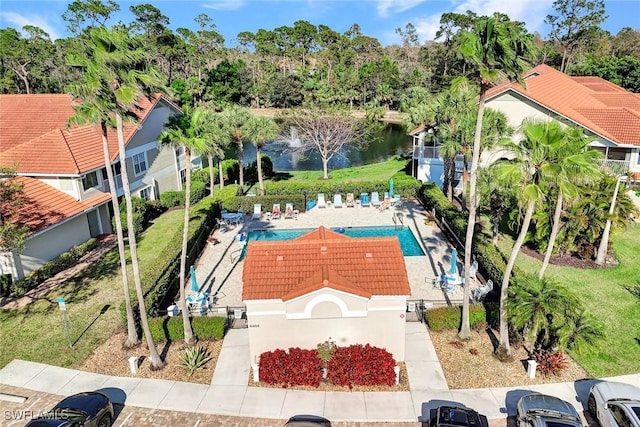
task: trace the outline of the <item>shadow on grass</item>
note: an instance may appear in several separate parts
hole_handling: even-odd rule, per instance
[[[75,347],[75,346],[90,328],[94,325],[97,320],[111,308],[111,305],[107,304],[106,303],[101,310],[87,326],[81,333],[76,340],[72,343],[71,347]]]
[[[272,180],[277,182],[278,181],[283,181],[291,179],[294,176],[289,173],[285,172],[279,172],[281,173],[276,173]]]

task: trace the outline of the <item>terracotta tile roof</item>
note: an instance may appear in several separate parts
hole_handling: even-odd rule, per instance
[[[248,241],[243,270],[243,300],[270,299],[289,300],[313,291],[326,287],[369,298],[373,295],[410,295],[410,288],[403,256],[398,240],[394,237],[351,238],[322,227],[298,238],[286,241]]]
[[[67,121],[74,113],[72,100],[69,95],[49,94],[47,95],[0,95],[0,164],[18,164],[18,172],[24,174],[45,174],[76,175],[95,169],[104,165],[100,126],[77,126],[67,129]],[[141,109],[135,112],[142,121],[162,97],[158,97],[152,102],[145,99],[140,102]],[[112,162],[117,156],[117,139],[115,130],[108,130],[109,150]],[[125,122],[124,131],[125,141],[129,141],[137,129],[137,124]]]
[[[508,91],[515,91],[554,112],[566,117],[594,133],[622,145],[633,145],[640,146],[640,96],[629,92],[614,84],[598,77],[571,77],[546,65],[539,65],[524,74],[526,89],[516,83],[506,82],[496,86],[487,92],[487,102]]]
[[[425,125],[421,125],[408,132],[409,135],[415,135],[425,130],[426,128],[426,126]]]
[[[111,198],[108,193],[99,193],[93,198],[81,201],[77,201],[72,197],[37,179],[21,176],[13,178],[23,185],[23,193],[25,201],[18,213],[16,222],[28,226],[31,233],[37,232],[75,216],[90,208],[103,204]]]

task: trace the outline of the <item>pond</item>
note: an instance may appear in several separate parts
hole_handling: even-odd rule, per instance
[[[387,160],[398,154],[402,154],[411,150],[411,138],[401,125],[388,123],[381,131],[380,136],[365,149],[361,151],[349,150],[334,156],[329,163],[329,169],[335,169],[373,163]],[[274,171],[281,171],[322,170],[322,163],[320,158],[316,153],[312,153],[307,156],[288,152],[287,144],[267,144],[262,152],[271,158]],[[256,148],[251,142],[244,142],[244,158],[245,166],[256,160]],[[295,131],[291,131],[291,139],[288,143],[289,147],[299,143]],[[226,159],[236,158],[236,154],[233,148],[226,153]]]

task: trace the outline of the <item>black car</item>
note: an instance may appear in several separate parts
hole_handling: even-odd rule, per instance
[[[85,392],[70,396],[61,401],[51,410],[30,421],[27,425],[29,427],[111,427],[114,416],[113,405],[107,396],[99,392]]]
[[[295,415],[289,419],[285,425],[285,427],[331,427],[331,423],[329,420],[319,416],[311,415]]]
[[[430,410],[429,421],[422,422],[423,427],[457,426],[466,427],[488,427],[488,423],[487,418],[470,408],[453,406],[441,406]]]

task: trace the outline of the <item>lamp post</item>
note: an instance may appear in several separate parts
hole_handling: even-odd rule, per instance
[[[608,243],[610,230],[611,226],[611,217],[613,214],[618,193],[621,181],[626,180],[627,176],[625,175],[620,175],[617,179],[610,207],[609,212],[608,218],[606,222],[602,237],[598,250],[596,260],[596,264],[603,265],[605,264],[605,259],[608,247]]]

